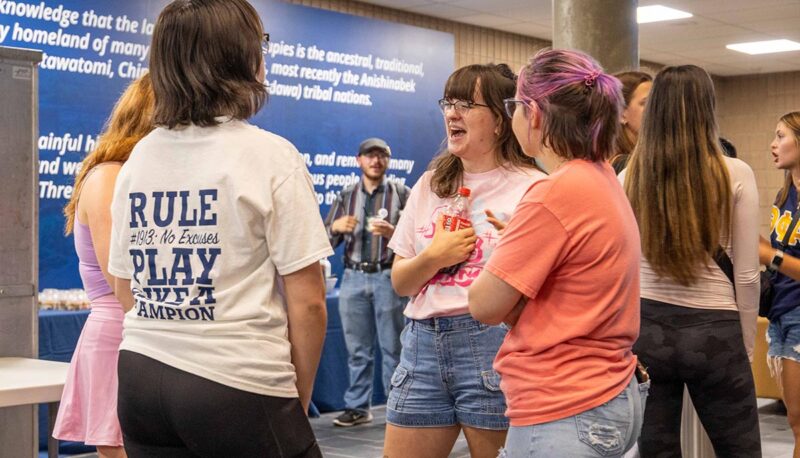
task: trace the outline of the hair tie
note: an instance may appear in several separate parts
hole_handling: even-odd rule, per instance
[[[601,72],[596,70],[594,70],[584,76],[584,81],[586,86],[589,87],[593,87],[597,78],[600,76]]]
[[[514,71],[506,64],[495,64],[495,69],[503,76],[511,80],[516,83],[517,81],[518,75],[514,73]]]

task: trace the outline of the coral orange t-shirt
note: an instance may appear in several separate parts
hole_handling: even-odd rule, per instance
[[[496,358],[494,367],[502,375],[501,388],[507,399],[507,414],[513,426],[535,425],[569,417],[598,406],[614,398],[626,388],[637,364],[631,348],[638,337],[640,325],[639,266],[641,251],[638,226],[628,200],[610,165],[606,162],[594,163],[583,160],[574,160],[565,164],[554,173],[532,185],[519,203],[500,242],[486,266],[487,270],[503,280],[529,298],[517,323],[508,334]]]

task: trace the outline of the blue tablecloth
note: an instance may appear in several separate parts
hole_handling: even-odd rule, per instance
[[[347,355],[339,311],[339,293],[337,288],[327,296],[326,301],[328,316],[327,332],[323,352],[314,386],[312,415],[318,407],[320,412],[338,411],[344,409],[343,395],[348,385]],[[59,311],[41,310],[39,314],[39,359],[64,362],[70,361],[83,326],[89,314],[89,310],[73,311]],[[381,364],[380,351],[376,353],[373,404],[383,404],[386,399],[383,391],[381,379]],[[47,423],[47,413],[46,406],[40,406],[39,430],[40,434],[40,447],[46,448]],[[64,442],[59,448],[62,453],[79,452],[93,449],[77,443]],[[376,341],[375,349],[379,348]]]

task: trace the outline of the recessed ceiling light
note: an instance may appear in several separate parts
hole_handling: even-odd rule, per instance
[[[637,7],[637,22],[641,24],[654,22],[665,21],[688,18],[694,16],[690,13],[660,5],[650,5],[650,6]]]
[[[785,39],[781,39],[775,40],[732,44],[726,45],[726,48],[736,51],[752,55],[774,53],[800,50],[800,43]]]

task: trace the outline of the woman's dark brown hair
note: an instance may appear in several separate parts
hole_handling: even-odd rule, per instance
[[[154,29],[151,52],[150,69],[156,100],[154,123],[170,128],[191,124],[205,127],[218,124],[214,117],[229,116],[235,119],[246,119],[257,113],[267,99],[266,87],[258,80],[259,69],[263,62],[261,43],[263,28],[257,12],[246,0],[176,0],[165,7],[159,16]]]
[[[444,98],[450,100],[474,101],[476,90],[480,90],[485,102],[498,121],[499,133],[496,139],[499,153],[496,158],[497,164],[512,167],[537,168],[533,159],[525,155],[513,132],[511,122],[505,113],[503,99],[514,97],[516,86],[516,74],[505,64],[491,64],[485,65],[475,64],[460,68],[450,75],[444,89]],[[441,198],[453,197],[463,182],[463,166],[460,159],[445,149],[433,159],[428,168],[434,172],[431,181],[432,191]]]
[[[615,169],[621,171],[627,163],[629,156],[632,152],[636,144],[638,134],[633,132],[625,123],[622,129],[616,140],[615,149],[615,153],[610,162]],[[625,109],[630,105],[634,93],[639,86],[646,82],[652,82],[653,78],[650,74],[639,71],[627,71],[618,73],[614,75],[622,84],[622,94],[624,99]]]
[[[693,65],[667,67],[660,71],[655,78],[645,111],[639,139],[629,162],[624,187],[639,225],[643,255],[658,275],[672,279],[682,285],[690,285],[695,282],[697,269],[709,265],[723,235],[730,232],[732,193],[728,170],[721,149],[715,115],[715,96],[712,80],[705,70]]]

